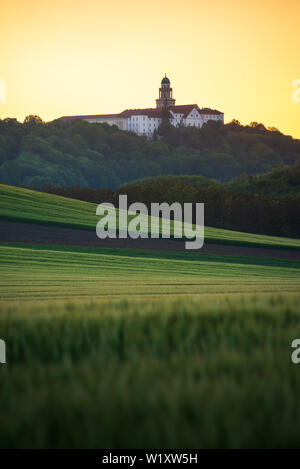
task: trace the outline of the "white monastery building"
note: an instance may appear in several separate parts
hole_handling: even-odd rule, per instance
[[[203,124],[209,121],[219,121],[224,124],[224,115],[222,112],[208,108],[199,108],[198,104],[180,105],[175,105],[175,100],[173,97],[173,91],[170,85],[170,81],[166,75],[161,82],[161,86],[159,89],[159,97],[156,101],[156,108],[136,109],[129,109],[117,114],[84,115],[72,116],[65,116],[61,119],[82,119],[92,123],[106,123],[110,125],[115,125],[121,130],[133,132],[141,136],[152,137],[154,132],[162,122],[163,116],[168,118],[170,123],[175,127],[184,126],[193,126],[201,128]]]

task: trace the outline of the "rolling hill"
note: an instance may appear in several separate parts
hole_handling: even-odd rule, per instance
[[[0,219],[30,223],[43,224],[87,230],[95,230],[96,224],[100,217],[96,215],[96,204],[76,200],[16,187],[0,184],[0,191],[1,202],[0,211]],[[300,240],[296,239],[238,232],[222,229],[213,228],[205,226],[205,243],[213,243],[256,247],[290,249],[300,250]]]

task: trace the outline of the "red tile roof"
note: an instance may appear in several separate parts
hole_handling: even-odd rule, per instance
[[[152,108],[147,108],[145,109],[129,109],[125,110],[119,114],[119,117],[130,117],[134,115],[146,115],[149,117],[156,117],[160,118],[162,116],[162,112],[160,109]]]
[[[102,114],[100,115],[82,115],[68,116],[64,116],[60,118],[62,119],[89,119],[106,118],[114,118],[119,116],[119,114]]]
[[[125,110],[120,113],[116,114],[112,114],[90,115],[67,116],[60,117],[62,118],[60,119],[86,119],[117,118],[126,118],[130,117],[134,115],[146,115],[149,117],[161,117],[162,113],[161,110],[154,108],[147,108],[145,109],[129,109]]]
[[[201,108],[196,104],[193,104],[189,105],[179,105],[173,106],[169,108],[173,113],[179,113],[184,115],[185,119],[195,107],[200,114],[209,115],[220,115],[224,114],[219,111],[208,108]]]
[[[129,109],[125,110],[120,113],[116,114],[87,115],[69,116],[64,116],[60,119],[95,119],[118,118],[128,118],[132,116],[143,115],[154,118],[162,118],[162,110],[155,108],[146,108],[144,109]],[[170,111],[175,114],[182,114],[185,119],[195,107],[200,114],[209,115],[221,115],[224,113],[208,108],[204,108],[200,109],[197,104],[192,104],[190,105],[177,105],[169,107]],[[173,117],[169,112],[169,118]]]
[[[225,114],[221,112],[213,109],[207,108],[202,108],[197,110],[199,111],[197,112],[200,112],[200,114],[211,115],[221,115]]]
[[[189,105],[178,105],[172,106],[169,108],[173,113],[178,114],[183,114],[183,116],[184,118],[188,116],[188,115],[194,108],[198,108],[197,104],[193,104]]]

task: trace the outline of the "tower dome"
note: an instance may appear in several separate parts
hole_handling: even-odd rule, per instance
[[[161,84],[170,84],[170,82],[169,77],[168,79],[165,73],[165,77],[162,79]]]

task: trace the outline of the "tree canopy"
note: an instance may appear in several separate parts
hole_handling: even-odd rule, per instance
[[[170,175],[199,175],[225,182],[245,174],[249,176],[264,172],[283,165],[292,165],[300,156],[300,141],[284,135],[276,129],[266,129],[262,124],[252,123],[248,126],[242,126],[237,120],[225,125],[215,122],[209,122],[200,129],[194,127],[180,128],[164,125],[155,134],[152,142],[131,132],[120,131],[117,127],[104,124],[94,124],[78,119],[68,121],[60,119],[47,123],[37,116],[27,116],[23,124],[14,119],[0,120],[0,181],[9,184],[38,188],[45,184],[68,187],[76,185],[92,188],[116,188],[122,184],[141,178]]]

